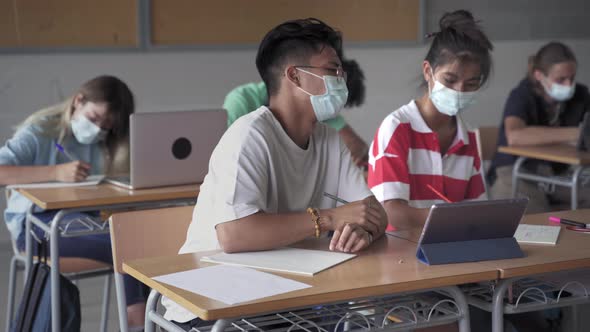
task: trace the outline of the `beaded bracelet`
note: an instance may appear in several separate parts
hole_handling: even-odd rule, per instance
[[[312,216],[312,220],[314,224],[315,232],[315,237],[318,238],[319,238],[321,233],[320,222],[320,216],[319,211],[315,208],[313,208],[309,207],[308,209],[307,207],[307,212]]]

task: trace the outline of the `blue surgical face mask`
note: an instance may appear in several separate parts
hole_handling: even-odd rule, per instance
[[[106,139],[108,132],[102,129],[91,121],[84,115],[80,115],[71,120],[71,127],[73,134],[78,142],[81,144],[92,144],[100,142]]]
[[[449,116],[454,116],[466,108],[476,103],[476,95],[478,91],[466,92],[457,91],[447,87],[435,79],[431,68],[431,73],[434,83],[432,88],[429,93],[432,102],[439,112]]]
[[[564,85],[552,82],[547,78],[545,80],[546,84],[542,84],[545,91],[551,98],[555,100],[560,102],[568,100],[572,98],[575,92],[575,81],[570,85]],[[546,88],[548,84],[551,88]]]
[[[299,87],[298,88],[310,96],[310,100],[316,117],[318,121],[324,121],[336,117],[345,105],[348,98],[348,91],[345,79],[337,76],[320,76],[305,70],[298,68],[296,69],[300,71],[314,76],[323,80],[325,88],[325,93],[321,95],[313,95]]]

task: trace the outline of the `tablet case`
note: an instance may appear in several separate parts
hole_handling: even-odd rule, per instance
[[[477,240],[441,243],[421,244],[417,253],[417,258],[424,263],[430,265],[471,262],[490,260],[518,258],[525,257],[514,237],[506,238]]]
[[[471,262],[501,259],[519,258],[524,256],[519,244],[513,236],[525,211],[528,199],[524,198],[512,199],[435,204],[431,209],[418,245],[416,256],[420,262],[430,265]]]

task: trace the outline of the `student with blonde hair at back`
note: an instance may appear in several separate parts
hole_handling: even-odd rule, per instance
[[[21,184],[52,181],[75,182],[81,181],[94,174],[117,174],[129,172],[129,117],[134,111],[134,99],[131,91],[124,82],[114,76],[98,76],[84,83],[72,97],[61,103],[34,113],[18,126],[15,134],[0,149],[0,185]],[[112,264],[112,254],[109,234],[101,234],[67,238],[61,238],[59,242],[59,256],[64,257],[81,257]],[[20,251],[24,251],[25,244],[24,223],[27,211],[33,203],[17,192],[13,192],[8,201],[4,216],[8,228]],[[125,276],[125,286],[130,326],[142,327],[145,308],[147,288],[130,276]],[[43,220],[50,221],[57,211],[43,211]],[[65,151],[59,151],[58,145]]]

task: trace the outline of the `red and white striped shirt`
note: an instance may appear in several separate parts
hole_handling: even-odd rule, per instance
[[[370,149],[369,158],[368,184],[376,198],[381,202],[394,199],[406,200],[411,207],[426,208],[436,203],[444,202],[426,186],[429,184],[454,202],[471,199],[484,199],[485,192],[481,170],[481,161],[478,154],[475,134],[467,128],[460,116],[456,116],[457,124],[457,135],[445,155],[441,155],[437,134],[430,129],[423,119],[414,101],[393,112],[385,118],[376,133]]]

